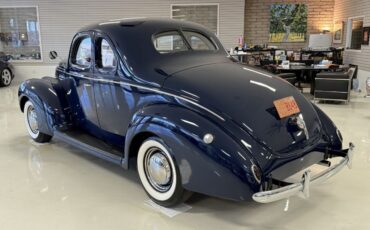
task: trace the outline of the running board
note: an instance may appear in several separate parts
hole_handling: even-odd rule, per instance
[[[90,135],[77,130],[71,131],[67,131],[63,132],[55,130],[54,133],[54,138],[58,139],[82,150],[90,154],[118,165],[122,165],[122,157],[119,156],[120,154],[123,155],[123,150],[121,151],[112,147],[99,139]]]

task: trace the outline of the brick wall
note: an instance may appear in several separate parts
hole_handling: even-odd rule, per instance
[[[308,16],[307,35],[314,33],[320,33],[324,28],[332,31],[333,23],[334,0],[246,0],[245,5],[245,21],[244,25],[245,29],[245,38],[247,43],[255,45],[259,44],[268,43],[271,45],[275,45],[281,48],[288,49],[299,49],[308,45],[308,36],[306,42],[292,43],[269,43],[270,8],[271,4],[294,3],[299,3],[306,4],[308,9]],[[368,1],[370,0],[363,0]]]

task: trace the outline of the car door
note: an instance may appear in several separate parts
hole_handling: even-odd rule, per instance
[[[94,54],[93,33],[79,33],[74,39],[71,48],[69,60],[68,74],[69,79],[73,79],[72,84],[78,99],[77,103],[70,102],[70,105],[74,107],[73,109],[78,114],[76,118],[78,126],[93,134],[99,129],[99,123],[97,115],[94,91],[93,88]]]
[[[129,103],[131,95],[130,91],[126,90],[124,86],[120,84],[124,80],[124,75],[119,66],[119,61],[118,56],[109,38],[101,34],[97,33],[95,36],[95,60],[94,75],[95,79],[94,84],[94,89],[96,102],[96,106],[99,123],[105,137],[106,141],[122,147],[124,146],[124,139],[129,121]]]

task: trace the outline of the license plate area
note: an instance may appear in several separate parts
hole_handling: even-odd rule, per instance
[[[280,118],[280,119],[296,114],[300,112],[300,110],[293,96],[289,96],[281,99],[275,100],[273,103],[277,111]]]

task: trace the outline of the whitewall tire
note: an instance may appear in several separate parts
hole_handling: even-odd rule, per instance
[[[43,133],[39,131],[38,126],[39,128],[39,122],[36,110],[32,101],[29,100],[25,103],[23,111],[24,115],[24,119],[27,131],[31,138],[35,141],[41,143],[47,142],[51,140],[52,136]]]
[[[168,149],[161,139],[155,137],[151,137],[143,142],[139,149],[137,157],[137,168],[140,179],[146,192],[153,201],[163,206],[173,206],[184,201],[192,194],[182,188],[180,175],[177,167]]]

